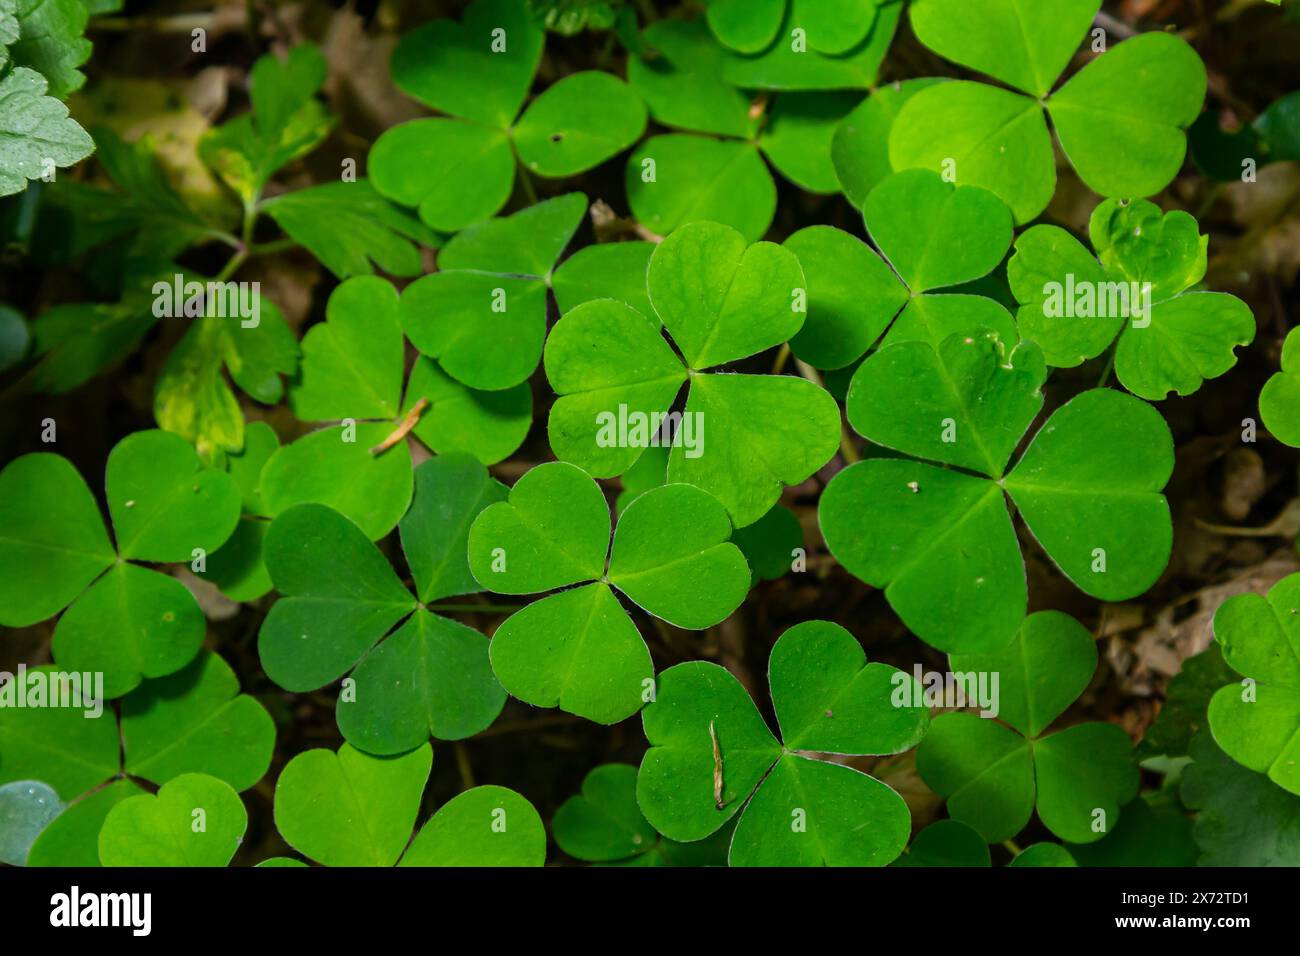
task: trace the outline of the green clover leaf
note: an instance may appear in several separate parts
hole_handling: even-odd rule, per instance
[[[179,563],[218,549],[231,535],[239,515],[239,492],[230,476],[204,467],[192,448],[180,437],[157,430],[134,433],[121,441],[108,456],[105,489],[117,545],[111,545],[94,499],[82,478],[65,458],[45,453],[27,454],[10,463],[0,475],[0,623],[10,626],[29,626],[68,609],[55,627],[53,649],[60,666],[76,671],[103,671],[105,696],[112,698],[127,693],[145,677],[163,676],[186,666],[196,655],[205,633],[205,619],[192,594],[176,578],[126,562]]]
[[[809,381],[786,376],[720,374],[708,371],[783,343],[800,330],[805,315],[798,310],[805,277],[794,254],[771,243],[747,244],[741,233],[721,224],[697,223],[682,228],[655,249],[648,272],[648,294],[660,322],[682,355],[677,356],[651,320],[613,300],[597,300],[577,307],[554,325],[545,350],[547,377],[559,397],[552,408],[548,431],[556,456],[579,465],[597,477],[611,477],[631,469],[655,437],[656,424],[633,431],[632,419],[661,422],[684,383],[690,382],[682,426],[673,437],[667,480],[697,485],[723,503],[738,528],[758,521],[776,502],[783,486],[801,482],[832,458],[838,443],[838,410],[831,396]],[[694,447],[686,447],[685,422],[695,427]]]
[[[527,800],[505,787],[483,786],[468,790],[444,804],[411,840],[434,754],[427,743],[401,756],[374,757],[345,744],[336,753],[323,749],[309,750],[294,757],[284,768],[276,785],[274,805],[275,824],[285,841],[305,856],[325,866],[543,866],[547,840],[540,818]]]
[[[1270,433],[1280,441],[1293,447],[1300,447],[1300,334],[1293,328],[1284,341],[1281,356],[1281,370],[1270,377],[1261,392],[1259,402],[1261,419]]]
[[[68,806],[39,835],[32,847],[30,865],[100,865],[94,842],[105,817],[117,803],[142,792],[140,780],[162,785],[184,774],[199,773],[215,777],[239,791],[255,786],[269,767],[276,733],[270,716],[258,701],[240,693],[236,675],[219,655],[204,651],[185,668],[164,678],[146,680],[122,701],[119,719],[109,711],[88,712],[88,707],[5,707],[0,710],[0,783],[26,779],[44,781]],[[29,682],[35,673],[48,680],[58,673],[52,666],[28,669]]]
[[[789,0],[784,17],[768,17],[768,27],[775,23],[773,41],[762,50],[726,49],[724,73],[727,82],[741,88],[775,90],[818,90],[867,89],[874,86],[902,14],[903,3],[892,0]],[[753,17],[758,5],[740,0],[721,0],[748,20]]]
[[[793,9],[794,25],[806,32],[809,48],[830,55],[843,55],[861,42],[872,29],[878,12],[879,0],[770,0],[710,0],[707,11],[707,21],[711,30],[725,46],[744,54],[760,53],[774,42],[781,30],[787,9]]]
[[[555,707],[600,723],[617,723],[639,710],[654,676],[650,654],[637,628],[612,591],[616,589],[648,613],[684,629],[701,630],[723,621],[739,606],[748,590],[749,570],[739,549],[729,541],[732,526],[721,504],[696,487],[677,483],[647,491],[627,507],[610,542],[610,510],[598,485],[576,466],[558,462],[533,467],[515,484],[507,501],[489,505],[475,521],[469,535],[469,564],[475,578],[485,589],[501,594],[533,594],[581,584],[532,603],[510,617],[497,630],[490,645],[493,669],[508,693],[534,706]]]
[[[546,331],[547,292],[555,265],[575,233],[588,206],[585,195],[573,193],[531,206],[509,217],[487,221],[458,234],[439,254],[439,271],[415,281],[401,294],[400,323],[417,350],[437,360],[442,370],[468,387],[492,392],[515,388],[527,392],[525,382],[538,366]]]
[[[1164,214],[1152,202],[1108,200],[1093,210],[1090,230],[1096,258],[1063,228],[1039,224],[1020,234],[1007,276],[1020,307],[1016,317],[1023,337],[1039,343],[1050,367],[1073,367],[1102,353],[1116,338],[1115,371],[1122,385],[1147,400],[1163,400],[1170,391],[1190,395],[1206,380],[1226,373],[1236,362],[1235,348],[1253,341],[1256,322],[1247,304],[1229,294],[1187,291],[1205,275],[1207,237],[1200,236],[1196,220],[1181,210]]]
[[[259,655],[267,675],[285,689],[301,692],[317,689],[350,673],[335,713],[344,738],[373,754],[406,752],[429,738],[463,739],[492,724],[506,698],[490,669],[487,639],[473,629],[436,613],[441,599],[478,591],[463,558],[468,532],[473,517],[506,494],[481,465],[464,455],[445,455],[426,462],[416,471],[416,493],[401,526],[402,548],[415,581],[418,599],[407,590],[382,554],[357,526],[330,508],[315,504],[296,505],[275,518],[266,536],[264,560],[280,597],[263,622],[259,636]]]
[[[599,299],[611,298],[624,303],[646,316],[654,315],[648,296],[645,277],[656,244],[646,241],[603,242],[587,246],[570,255],[554,272],[551,284],[560,315],[565,314],[582,304]]]
[[[1272,782],[1300,796],[1300,623],[1296,620],[1300,607],[1300,574],[1292,574],[1272,587],[1267,597],[1252,593],[1238,595],[1225,601],[1214,615],[1214,633],[1228,665],[1246,680],[1221,687],[1210,700],[1208,712],[1209,727],[1218,746],[1234,760],[1253,771],[1266,774]]]
[[[786,630],[772,649],[768,677],[782,741],[772,735],[746,691],[727,670],[705,661],[680,664],[660,673],[656,698],[642,714],[649,745],[637,778],[637,801],[650,824],[667,838],[682,842],[701,841],[739,814],[728,857],[731,866],[886,865],[904,849],[910,827],[907,805],[890,787],[849,767],[804,756],[801,751],[844,754],[891,754],[910,749],[923,737],[929,721],[925,708],[894,707],[890,697],[899,680],[909,679],[891,666],[868,662],[860,644],[843,627],[814,620]]]
[[[969,294],[934,294],[936,290],[963,285],[985,277],[997,267],[1011,244],[1012,230],[1009,212],[997,197],[979,187],[953,186],[927,170],[910,170],[889,176],[871,191],[864,205],[865,225],[884,258],[853,236],[829,226],[811,226],[792,235],[784,245],[798,256],[808,281],[808,320],[790,343],[793,353],[818,368],[839,369],[855,363],[888,328],[881,346],[904,342],[924,342],[935,347],[957,332],[972,334],[992,329],[1010,344],[1017,340],[1011,315],[993,300]],[[962,236],[961,243],[951,242],[951,236]]]
[[[564,802],[556,813],[551,825],[556,842],[564,852],[575,858],[600,865],[648,867],[669,866],[724,866],[732,832],[732,827],[724,827],[708,839],[694,843],[680,843],[661,837],[645,819],[636,801],[637,767],[626,764],[605,764],[590,771],[583,780],[581,791]]]
[[[248,823],[247,813],[237,793],[224,781],[202,774],[193,773],[180,776],[163,785],[156,795],[147,794],[131,796],[114,805],[106,816],[98,838],[99,856],[103,866],[223,867],[229,864],[243,839]],[[203,827],[195,826],[201,815]]]
[[[746,96],[723,77],[723,54],[702,23],[665,19],[647,28],[643,37],[655,50],[655,56],[629,58],[629,83],[645,100],[653,117],[664,125],[689,132],[653,136],[629,156],[625,178],[631,212],[647,229],[665,235],[685,224],[700,221],[724,222],[754,242],[770,227],[776,204],[776,187],[763,156],[787,179],[806,190],[827,195],[840,188],[831,159],[831,139],[838,123],[860,98],[852,93],[786,94],[778,97],[761,125]]]
[[[252,422],[246,426],[244,446],[240,452],[225,455],[225,469],[235,482],[243,498],[243,510],[235,530],[225,544],[207,558],[206,566],[193,572],[215,584],[232,601],[251,602],[269,592],[272,586],[263,558],[263,544],[270,517],[262,500],[260,481],[264,466],[281,446],[275,431],[266,422]]]
[[[389,129],[374,143],[369,160],[372,180],[378,192],[406,206],[418,207],[420,218],[433,229],[451,233],[493,216],[508,200],[514,184],[516,159],[526,171],[550,178],[568,177],[598,166],[638,140],[646,125],[646,111],[638,96],[616,77],[598,70],[569,75],[552,85],[519,114],[543,53],[544,33],[534,22],[525,0],[476,0],[466,10],[462,21],[434,20],[404,36],[393,51],[392,72],[396,85],[411,97],[450,118],[416,119]]]
[[[918,92],[944,80],[937,78],[915,78],[878,87],[842,120],[833,134],[831,158],[841,190],[855,207],[860,208],[872,190],[894,171],[890,161],[888,144],[890,131],[903,105]]]
[[[1032,345],[1019,347],[1008,360],[996,336],[964,337],[958,333],[941,346],[943,354],[970,353],[938,362],[917,343],[896,344],[876,354],[878,375],[862,375],[849,399],[851,422],[867,430],[867,437],[905,453],[976,469],[995,465],[981,475],[913,460],[874,458],[852,465],[831,480],[818,507],[821,528],[830,551],[852,574],[879,588],[910,630],[931,645],[952,652],[992,651],[1005,646],[1023,620],[1027,601],[1024,561],[1003,493],[1008,494],[1035,538],[1075,587],[1103,600],[1125,600],[1145,591],[1163,571],[1171,552],[1172,524],[1162,490],[1173,469],[1173,445],[1167,424],[1151,406],[1115,390],[1094,389],[1078,395],[1051,415],[1004,478],[1004,464],[1042,399],[1030,387],[1042,381],[1041,359]],[[936,399],[926,393],[922,380],[941,390]],[[963,374],[946,378],[941,373],[945,365]],[[925,374],[926,361],[940,371]],[[984,396],[999,396],[986,407]]]
[[[1012,90],[973,81],[941,83],[918,92],[903,105],[890,134],[890,159],[894,169],[917,167],[954,172],[959,182],[985,187],[1006,201],[1021,224],[1035,218],[1047,205],[1055,189],[1056,174],[1052,143],[1044,113],[1050,117],[1065,154],[1085,184],[1105,197],[1147,197],[1163,189],[1179,171],[1186,152],[1185,130],[1200,112],[1206,85],[1205,67],[1193,49],[1177,36],[1160,33],[1142,34],[1105,51],[1057,89],[1057,83],[1100,7],[1100,0],[1049,0],[1033,4],[1002,0],[977,7],[960,0],[916,0],[909,14],[919,40],[943,57],[994,77]]]
[[[938,821],[927,826],[914,837],[904,853],[893,865],[899,867],[991,867],[991,858],[987,842],[973,827],[954,819]]]
[[[1052,734],[1043,733],[1087,686],[1096,668],[1096,648],[1091,635],[1076,620],[1059,612],[1047,611],[1029,615],[1011,643],[1002,649],[976,654],[952,655],[950,666],[954,673],[999,674],[1001,724],[972,713],[949,713],[939,716],[917,752],[917,767],[924,781],[947,802],[949,815],[976,828],[988,843],[1009,839],[1025,827],[1035,806],[1043,823],[1059,837],[1080,844],[1098,840],[1118,823],[1120,808],[1136,794],[1139,774],[1131,759],[1129,738],[1119,726],[1098,723],[1080,724]]]

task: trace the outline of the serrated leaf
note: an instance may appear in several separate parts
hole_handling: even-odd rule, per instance
[[[70,117],[66,106],[53,96],[46,95],[48,84],[41,74],[20,65],[0,81],[0,197],[26,190],[28,181],[43,177],[53,168],[67,168],[93,152],[94,144],[89,135]]]

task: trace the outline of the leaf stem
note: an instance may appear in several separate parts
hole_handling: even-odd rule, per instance
[[[429,611],[455,613],[512,613],[520,609],[524,605],[506,605],[487,603],[478,604],[470,603],[451,604],[443,603],[435,603],[427,605]]]
[[[1117,348],[1117,343],[1111,346],[1108,351],[1106,363],[1101,376],[1096,387],[1101,388],[1106,386],[1109,380],[1114,367]]]
[[[1019,855],[1022,851],[1018,844],[1013,839],[1008,839],[1001,842],[1003,846],[1015,855]]]

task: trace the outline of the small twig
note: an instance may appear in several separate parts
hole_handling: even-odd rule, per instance
[[[376,456],[392,447],[404,439],[417,423],[420,417],[430,404],[427,398],[421,397],[403,418],[394,431],[379,444],[369,449],[371,456]]]
[[[724,810],[723,791],[724,787],[723,766],[719,743],[712,719],[709,724],[714,762],[714,787],[715,805],[718,810]]]

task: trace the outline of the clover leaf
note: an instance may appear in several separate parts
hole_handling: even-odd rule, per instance
[[[1293,328],[1284,341],[1281,356],[1281,370],[1270,377],[1261,391],[1259,402],[1261,419],[1270,433],[1280,441],[1293,447],[1300,447],[1300,334]]]
[[[31,865],[99,865],[94,842],[106,814],[121,801],[142,792],[140,781],[162,784],[192,771],[213,776],[239,791],[255,786],[270,764],[275,736],[273,721],[260,703],[240,693],[236,675],[219,655],[204,651],[185,668],[166,677],[146,680],[122,700],[119,718],[106,708],[97,712],[90,706],[0,707],[0,783],[18,780],[38,780],[51,787],[68,806],[36,838],[29,861]],[[26,671],[29,698],[36,683],[54,680],[60,672],[49,666]],[[20,693],[7,687],[4,694]]]
[[[454,237],[439,254],[439,270],[408,285],[401,298],[401,324],[413,344],[423,354],[437,359],[446,374],[474,389],[498,391],[522,385],[535,370],[541,355],[546,326],[547,292],[555,265],[579,226],[588,204],[585,195],[572,193],[527,208],[511,216],[482,223]]]
[[[873,86],[901,18],[903,3],[891,0],[762,0],[757,4],[736,0],[721,0],[710,8],[710,23],[718,33],[716,6],[729,13],[732,21],[742,18],[751,24],[762,23],[762,33],[773,30],[772,39],[762,47],[755,45],[760,36],[744,44],[751,49],[727,49],[724,71],[726,81],[742,88],[778,90],[814,90],[867,89]],[[784,17],[773,15],[775,6],[785,6]]]
[[[466,536],[473,517],[506,494],[481,465],[464,455],[445,455],[430,460],[417,468],[415,497],[401,524],[401,543],[419,595],[413,596],[364,532],[339,513],[319,504],[298,504],[276,517],[265,537],[265,561],[276,590],[282,595],[262,623],[257,647],[264,670],[280,687],[299,692],[314,690],[349,674],[335,710],[344,738],[373,754],[406,752],[432,736],[460,740],[488,727],[503,707],[505,695],[490,669],[487,640],[474,629],[436,613],[443,598],[478,591],[465,563]]]
[[[264,422],[253,422],[246,426],[244,446],[240,452],[228,454],[225,460],[225,471],[234,479],[243,499],[242,513],[234,531],[222,547],[207,557],[206,565],[200,569],[191,568],[199,576],[211,581],[231,600],[243,602],[256,600],[271,590],[272,584],[263,559],[263,544],[270,517],[263,502],[260,487],[261,474],[267,462],[281,446],[275,431]]]
[[[885,866],[904,849],[910,827],[907,805],[890,787],[847,766],[807,757],[802,752],[849,754],[891,754],[910,749],[923,737],[929,721],[925,708],[895,707],[890,698],[902,673],[883,663],[869,663],[859,643],[839,625],[813,620],[788,629],[775,643],[769,663],[770,690],[782,740],[777,741],[741,684],[727,670],[703,660],[676,665],[660,673],[655,699],[642,714],[649,747],[638,774],[637,801],[651,825],[667,838],[685,843],[704,839],[739,814],[728,857],[731,866],[824,865]]]
[[[631,212],[648,230],[664,235],[687,223],[710,220],[731,225],[752,241],[759,239],[771,224],[776,204],[776,187],[763,156],[786,178],[812,193],[834,193],[839,187],[830,155],[831,139],[839,120],[856,105],[858,97],[851,94],[787,94],[778,97],[760,125],[761,110],[723,77],[723,54],[702,23],[665,19],[647,28],[643,37],[655,50],[654,57],[630,57],[628,71],[629,83],[645,100],[652,116],[666,126],[689,132],[652,136],[629,156],[625,179]]]
[[[987,841],[972,827],[953,818],[932,823],[916,834],[907,848],[893,865],[899,867],[987,867],[992,865]]]
[[[381,758],[367,755],[345,743],[336,753],[323,749],[309,750],[294,757],[284,768],[276,785],[274,805],[275,825],[286,842],[305,856],[327,866],[543,866],[547,839],[540,819],[530,803],[514,791],[492,785],[468,789],[442,806],[411,839],[433,756],[428,743],[400,756]]]
[[[1130,757],[1130,741],[1120,726],[1088,722],[1050,734],[1043,734],[1089,684],[1098,660],[1093,638],[1076,620],[1060,612],[1046,611],[1029,615],[1008,647],[976,654],[953,655],[950,664],[953,673],[999,675],[1000,724],[973,713],[947,713],[936,718],[916,757],[921,778],[939,795],[947,799],[949,816],[973,826],[989,843],[1008,839],[1023,829],[1035,807],[1042,822],[1059,837],[1077,843],[1095,842],[1117,824],[1121,806],[1136,794],[1139,774]]]
[[[820,526],[831,553],[854,575],[885,591],[885,597],[911,631],[935,647],[952,652],[992,651],[1006,645],[1024,618],[1027,601],[1024,561],[1003,493],[1008,494],[1035,538],[1075,587],[1103,600],[1124,600],[1144,592],[1162,572],[1171,552],[1172,524],[1162,490],[1173,468],[1173,441],[1163,418],[1149,405],[1115,390],[1095,389],[1079,394],[1052,414],[1009,472],[1004,465],[1041,404],[1042,360],[1032,343],[1007,354],[996,336],[956,336],[946,339],[938,354],[922,343],[900,343],[877,352],[871,374],[857,373],[849,399],[849,421],[872,441],[940,464],[909,459],[871,458],[848,467],[829,482],[819,505]]]
[[[606,764],[595,768],[584,777],[580,793],[569,798],[558,809],[552,822],[552,829],[557,843],[564,852],[575,858],[600,865],[629,866],[699,866],[724,865],[733,828],[725,826],[708,839],[694,843],[680,843],[661,837],[645,819],[636,801],[637,768],[627,764]]]
[[[1118,824],[1102,839],[1094,843],[1069,845],[1068,852],[1079,865],[1089,867],[1152,866],[1189,867],[1196,865],[1198,850],[1193,838],[1193,822],[1171,791],[1154,791],[1128,803]]]
[[[680,359],[650,319],[614,300],[598,300],[577,307],[556,323],[547,342],[544,367],[558,398],[552,407],[548,429],[553,452],[600,478],[621,474],[634,465],[651,442],[671,441],[668,481],[697,485],[723,503],[737,528],[759,520],[779,498],[782,487],[804,481],[833,456],[838,445],[838,409],[830,395],[813,383],[788,376],[724,374],[711,371],[788,341],[804,324],[800,304],[805,279],[795,255],[771,243],[747,244],[743,236],[724,224],[698,223],[683,227],[656,248],[648,269],[648,294],[660,321],[680,353]],[[670,439],[657,433],[684,383],[690,382],[682,422]]]
[[[1234,760],[1253,771],[1266,774],[1277,785],[1300,796],[1300,624],[1296,619],[1300,609],[1300,574],[1292,574],[1272,587],[1266,597],[1253,593],[1237,595],[1224,602],[1215,613],[1213,628],[1227,664],[1245,680],[1220,688],[1209,701],[1208,723],[1218,746]]]
[[[793,9],[795,24],[806,33],[809,47],[818,52],[833,55],[845,54],[864,39],[874,25],[880,0],[831,0],[824,2],[804,0],[710,0],[707,11],[707,23],[720,41],[740,53],[752,54],[761,52],[773,43],[781,29],[787,8]]]
[[[105,489],[117,545],[111,545],[96,503],[83,479],[66,459],[49,453],[25,454],[0,471],[0,622],[10,627],[34,624],[67,610],[54,629],[53,656],[66,670],[102,672],[106,697],[125,695],[145,677],[160,677],[184,667],[197,653],[205,632],[205,618],[193,596],[177,579],[130,562],[182,563],[221,546],[232,533],[239,515],[239,493],[226,474],[203,467],[193,449],[179,437],[157,430],[134,433],[121,441],[108,456]]]
[[[1146,197],[1161,191],[1177,174],[1187,150],[1183,131],[1199,114],[1206,90],[1206,70],[1197,53],[1182,39],[1167,33],[1140,34],[1099,55],[1060,87],[1056,86],[1100,6],[1100,0],[1050,0],[1032,5],[1003,0],[977,6],[961,0],[916,0],[909,12],[917,39],[941,56],[985,74],[1011,88],[964,80],[942,83],[916,93],[903,105],[890,134],[890,156],[893,169],[917,167],[953,171],[960,183],[983,186],[1005,200],[1021,224],[1033,219],[1046,207],[1055,190],[1056,173],[1051,136],[1044,113],[1050,117],[1063,150],[1085,185],[1105,197]]]
[[[614,588],[651,615],[684,629],[701,630],[723,621],[739,606],[748,590],[749,570],[738,548],[729,542],[732,526],[720,503],[692,485],[672,484],[648,491],[628,505],[610,541],[610,509],[597,483],[575,466],[557,461],[532,468],[512,487],[508,500],[491,505],[476,518],[469,534],[469,565],[476,580],[486,589],[501,594],[533,594],[567,588],[524,607],[499,626],[490,645],[493,670],[509,694],[535,706],[555,707],[600,723],[616,723],[640,709],[652,684],[653,668],[648,649],[635,624],[614,595]]]
[[[894,172],[889,155],[889,133],[904,103],[920,91],[943,81],[938,78],[915,78],[878,87],[842,120],[833,134],[831,156],[840,189],[854,206],[860,208],[873,188]]]
[[[583,303],[599,299],[610,298],[623,302],[647,316],[654,315],[647,293],[645,277],[655,244],[647,241],[600,242],[580,249],[567,258],[553,273],[551,285],[560,315],[565,314]]]
[[[230,862],[242,841],[248,822],[247,812],[237,793],[224,781],[202,774],[193,773],[179,776],[163,785],[156,795],[146,794],[131,796],[117,804],[108,812],[98,837],[99,857],[104,866],[224,867]]]
[[[1161,400],[1172,390],[1182,396],[1195,392],[1204,380],[1221,376],[1236,363],[1235,348],[1253,341],[1256,321],[1246,303],[1229,294],[1187,291],[1205,276],[1207,237],[1201,236],[1195,218],[1179,210],[1165,214],[1151,202],[1108,200],[1094,210],[1089,227],[1096,258],[1063,228],[1038,224],[1019,235],[1007,275],[1020,307],[1017,317],[1021,335],[1041,345],[1048,365],[1068,368],[1101,354],[1118,337],[1114,359],[1116,375],[1126,388],[1147,400]]]
[[[889,328],[881,346],[904,342],[926,342],[936,347],[952,334],[993,330],[1008,344],[1016,341],[1014,323],[1005,309],[989,298],[966,294],[933,294],[938,290],[964,285],[986,276],[998,266],[1012,242],[1012,223],[1005,205],[988,191],[972,186],[953,186],[927,170],[909,170],[886,177],[868,196],[863,208],[867,230],[885,258],[851,235],[828,226],[810,226],[789,237],[784,246],[796,254],[808,280],[808,320],[790,342],[792,352],[817,368],[838,369],[854,363]]]
[[[526,172],[550,178],[568,177],[598,166],[638,140],[646,125],[646,112],[639,98],[620,79],[601,71],[582,71],[555,82],[519,115],[543,53],[544,33],[534,22],[525,0],[475,0],[466,10],[462,21],[434,20],[403,36],[394,51],[391,64],[394,81],[403,92],[448,118],[416,119],[389,129],[375,143],[369,158],[372,181],[380,193],[404,205],[418,207],[420,218],[431,228],[451,233],[495,215],[509,198],[514,183],[516,159]]]

